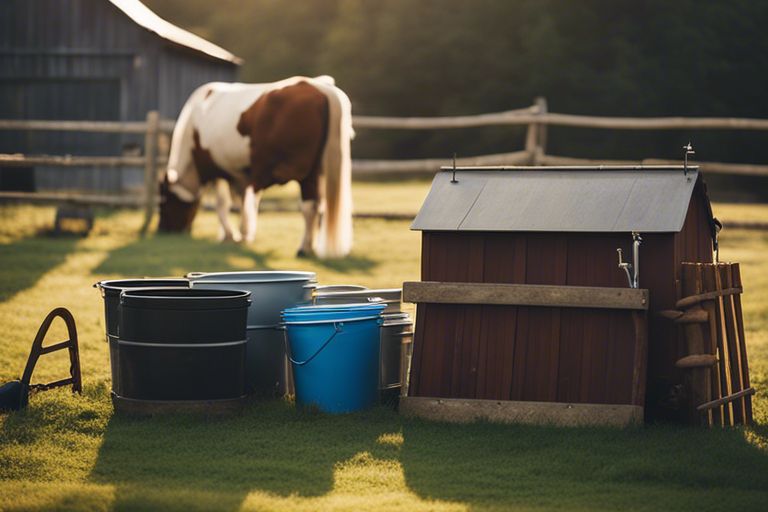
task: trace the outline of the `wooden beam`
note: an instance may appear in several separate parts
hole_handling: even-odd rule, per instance
[[[146,162],[146,158],[142,156],[137,157],[127,156],[111,157],[113,156],[75,156],[67,155],[63,156],[43,155],[0,154],[0,166],[9,167],[56,166],[67,167],[115,167],[128,166],[143,167]],[[157,163],[164,165],[167,163],[167,158],[157,158]]]
[[[68,131],[85,132],[108,133],[130,133],[143,134],[147,129],[147,124],[142,121],[80,121],[58,120],[14,120],[0,119],[0,130],[12,130],[23,131],[27,130],[36,131]],[[172,132],[175,124],[174,120],[160,120],[159,127],[161,131]]]
[[[508,305],[619,309],[648,310],[648,289],[568,286],[530,285],[484,283],[428,282],[404,282],[403,287],[403,300],[407,302],[420,303]]]
[[[739,399],[743,397],[750,396],[756,394],[756,390],[751,387],[746,389],[739,391],[725,397],[702,404],[696,408],[700,411],[710,409]]]
[[[400,397],[399,412],[407,417],[418,417],[431,420],[455,423],[468,423],[480,420],[504,423],[515,423],[563,426],[613,426],[620,427],[643,423],[643,410],[641,406],[617,404],[589,404],[571,403],[466,399],[415,397]]]
[[[136,207],[144,205],[144,198],[132,195],[124,195],[116,196],[91,194],[72,192],[74,193],[22,192],[10,192],[0,191],[0,200],[9,200],[38,203],[45,203],[58,204],[63,203],[86,204],[91,204],[104,206],[125,207]]]
[[[393,117],[365,116],[357,115],[353,117],[353,127],[358,128],[389,129],[429,129],[462,128],[494,125],[529,124],[531,115],[537,115],[537,107],[532,106],[525,108],[496,113],[492,113],[462,116],[444,117]],[[518,122],[518,118],[524,118],[525,121]]]
[[[711,367],[717,363],[717,356],[710,354],[694,354],[680,358],[675,364],[676,367],[685,369],[692,368]]]
[[[732,287],[726,289],[703,293],[690,296],[684,297],[677,301],[675,307],[679,309],[687,308],[704,301],[716,299],[722,296],[729,295],[739,294],[743,293],[743,289],[740,287]]]
[[[385,160],[352,160],[352,169],[354,174],[399,173],[411,173],[415,172],[428,173],[434,173],[440,170],[441,166],[449,164],[449,158],[442,159]],[[527,163],[530,157],[529,153],[525,151],[475,156],[471,157],[457,158],[457,165],[471,166],[492,165],[510,165]]]

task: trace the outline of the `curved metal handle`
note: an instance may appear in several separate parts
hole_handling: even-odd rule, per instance
[[[298,366],[303,366],[309,363],[323,351],[330,343],[335,337],[338,333],[343,332],[343,322],[334,322],[334,332],[319,348],[313,355],[304,361],[298,361],[292,358],[287,341],[287,336],[284,338],[286,343],[286,353],[288,354],[288,358],[290,362]]]

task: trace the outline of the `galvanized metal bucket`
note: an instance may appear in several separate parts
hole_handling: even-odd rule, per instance
[[[248,392],[267,397],[277,397],[285,395],[289,388],[289,378],[283,333],[279,329],[281,319],[280,314],[283,309],[311,303],[313,293],[316,287],[316,276],[315,272],[293,271],[243,271],[245,272],[189,273],[187,276],[193,289],[213,289],[242,290],[250,292],[252,303],[248,313],[247,338],[246,388]]]

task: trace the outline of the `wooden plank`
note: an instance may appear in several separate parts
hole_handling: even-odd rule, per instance
[[[648,290],[644,289],[535,285],[523,285],[495,283],[430,282],[403,282],[403,300],[407,302],[451,304],[483,304],[592,308],[647,310],[648,306]]]
[[[727,371],[728,358],[725,343],[724,318],[722,304],[722,295],[714,300],[716,312],[715,317],[715,330],[712,332],[715,339],[719,361],[717,367],[717,374],[720,385],[719,393],[719,397],[725,396],[730,393]],[[722,285],[719,273],[716,265],[707,265],[704,270],[703,279],[714,290],[718,290],[722,289]],[[723,424],[726,426],[732,425],[732,412],[730,404],[723,404],[722,409]]]
[[[159,186],[157,156],[159,113],[156,111],[149,111],[146,117],[147,130],[145,134],[144,146],[145,156],[144,180],[145,190],[145,214],[143,223],[140,232],[145,235],[148,230],[155,212],[158,199]]]
[[[699,404],[708,402],[712,399],[711,392],[710,373],[709,368],[695,367],[693,368],[685,368],[685,381],[689,398],[687,410],[688,421],[692,424],[709,424],[709,416],[703,416],[696,408]],[[700,265],[693,263],[683,263],[681,268],[682,272],[682,294],[686,297],[702,293],[702,283]],[[698,323],[688,323],[684,325],[686,349],[685,356],[704,354],[706,350],[702,325]],[[708,316],[698,303],[686,311],[686,314],[702,313]],[[708,325],[708,317],[704,320]]]
[[[585,343],[581,358],[581,378],[580,403],[605,403],[605,392],[606,370],[608,366],[608,350],[610,342],[605,324],[605,312],[594,309],[582,310],[584,327],[584,337]]]
[[[365,116],[357,115],[353,117],[353,124],[355,128],[382,129],[416,129],[420,130],[427,129],[462,128],[497,125],[520,124],[528,124],[528,122],[519,123],[515,122],[520,117],[538,113],[536,107],[529,107],[502,112],[463,116],[443,117],[397,117]]]
[[[4,120],[0,120],[0,130],[10,130],[59,131],[93,132],[102,133],[136,133],[140,134],[146,132],[146,123],[142,122],[120,122],[98,121],[77,121],[55,120]]]
[[[739,345],[738,334],[735,322],[735,315],[734,306],[732,300],[733,296],[727,295],[722,298],[722,306],[725,322],[724,321],[725,346],[727,347],[728,359],[728,372],[730,383],[730,394],[735,394],[742,390],[741,358],[739,351]],[[744,401],[740,399],[732,402],[734,424],[745,424],[745,406]],[[718,271],[724,288],[732,288],[732,277],[729,264],[718,264]]]
[[[528,346],[527,342],[530,323],[529,317],[531,308],[527,307],[517,307],[517,323],[515,333],[515,341],[512,374],[512,381],[510,389],[510,400],[522,400],[524,393],[524,388],[526,372],[530,370],[526,365],[527,354]]]
[[[143,167],[145,163],[145,158],[141,157],[121,156],[117,157],[113,156],[78,156],[66,155],[64,156],[42,155],[0,154],[0,165],[7,167],[59,166],[60,167],[109,167],[109,168],[126,166]]]
[[[358,159],[352,160],[352,172],[356,175],[361,175],[383,173],[426,173],[433,174],[450,161],[446,158],[439,159],[380,160]],[[481,155],[469,157],[457,158],[457,163],[462,165],[471,166],[509,165],[528,163],[530,156],[526,151],[515,151],[515,152]]]
[[[583,311],[575,309],[563,308],[561,312],[561,332],[558,371],[557,394],[556,401],[561,402],[586,402],[580,398],[581,373],[581,363],[585,344],[584,335],[584,320]]]
[[[641,161],[592,159],[550,155],[540,155],[540,164],[548,166],[595,166],[599,165],[607,167],[612,166],[622,166],[649,167],[653,165],[679,165],[679,160],[647,159]],[[742,175],[749,176],[768,176],[768,165],[747,164],[720,162],[701,162],[697,161],[696,165],[700,171],[710,174]]]
[[[734,295],[743,293],[742,287],[738,286],[720,290],[705,292],[691,296],[685,297],[677,301],[675,307],[679,309],[683,309],[699,303],[717,298],[726,295]]]
[[[718,367],[717,354],[717,330],[716,317],[717,313],[715,300],[713,299],[702,301],[701,306],[707,313],[710,321],[704,330],[705,345],[707,352],[714,360],[710,368],[711,398],[717,399],[723,396],[721,390],[721,384]],[[712,264],[703,264],[701,267],[702,289],[703,294],[710,293],[716,290],[714,278],[714,269]],[[710,410],[711,420],[711,425],[718,426],[723,426],[722,407],[718,406]]]
[[[605,401],[600,403],[632,404],[633,396],[633,388],[635,373],[635,355],[636,337],[634,320],[632,316],[637,311],[605,310],[599,312],[608,317],[609,338],[605,387]]]
[[[727,396],[699,405],[698,409],[702,411],[717,407],[723,404],[736,401],[756,394],[756,390],[751,387],[746,389],[745,389]]]
[[[643,423],[643,408],[639,406],[606,404],[586,404],[547,402],[447,399],[420,397],[404,397],[400,402],[399,410],[404,416],[456,423],[470,423],[478,420],[505,423],[519,423],[541,425],[572,426],[609,426],[621,427]]]
[[[424,368],[423,357],[424,359],[425,331],[425,320],[427,316],[427,312],[430,304],[418,304],[416,308],[416,315],[414,329],[413,348],[410,371],[408,392],[409,396],[418,396],[423,378]]]
[[[635,340],[634,347],[633,368],[632,389],[631,404],[636,405],[643,406],[645,402],[645,396],[647,369],[648,335],[648,325],[646,313],[636,311],[632,311],[631,315],[633,320]]]
[[[133,196],[129,195],[121,196],[99,195],[95,194],[58,192],[51,193],[45,192],[10,192],[2,191],[0,194],[0,200],[9,200],[39,203],[66,203],[89,204],[107,206],[138,207],[144,205],[144,198],[139,196]]]
[[[735,310],[738,338],[739,336],[742,373],[742,387],[746,389],[750,387],[749,367],[748,361],[742,309],[740,295],[735,295],[733,299]],[[732,272],[732,282],[735,287],[742,289],[742,284],[739,263],[733,263],[731,268]],[[751,395],[745,395],[745,413],[747,425],[752,423],[752,408]]]

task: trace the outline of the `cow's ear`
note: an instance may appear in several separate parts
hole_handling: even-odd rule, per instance
[[[237,130],[242,136],[246,136],[250,134],[251,128],[252,109],[250,108],[242,113],[239,119],[237,126]]]

